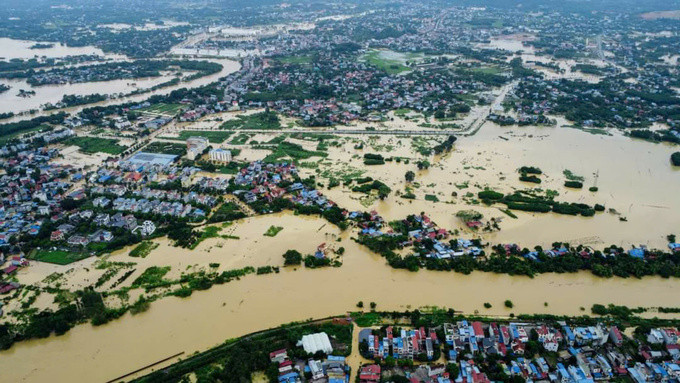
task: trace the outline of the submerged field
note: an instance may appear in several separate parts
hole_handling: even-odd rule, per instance
[[[48,283],[58,272],[60,287],[74,290],[95,284],[97,290],[130,289],[127,297],[108,297],[107,304],[115,305],[120,298],[133,302],[142,294],[154,294],[139,287],[149,281],[160,284],[203,270],[227,271],[253,266],[266,275],[248,275],[185,298],[165,297],[151,304],[147,312],[126,315],[103,326],[79,325],[66,335],[52,339],[21,342],[0,355],[0,366],[10,366],[8,379],[108,380],[174,354],[205,349],[223,340],[286,322],[340,314],[353,309],[357,301],[376,302],[381,310],[404,310],[427,306],[446,306],[469,313],[477,311],[485,314],[536,313],[580,315],[595,303],[650,307],[678,307],[680,302],[673,292],[680,286],[680,280],[649,277],[643,279],[599,278],[585,272],[570,274],[544,274],[533,278],[474,272],[469,275],[422,270],[417,273],[391,269],[380,256],[353,242],[354,228],[343,232],[323,219],[281,213],[247,218],[230,224],[216,224],[193,250],[173,247],[167,239],[158,239],[139,250],[125,249],[108,256],[103,268],[100,260],[90,258],[65,266],[39,262],[19,272],[18,280],[25,284]],[[668,156],[675,148],[635,141],[614,132],[611,136],[594,135],[580,130],[555,127],[502,128],[487,122],[475,136],[459,138],[451,152],[442,156],[427,155],[427,150],[442,141],[443,137],[371,136],[326,135],[321,143],[315,135],[249,134],[248,139],[277,143],[274,148],[253,148],[244,141],[228,143],[244,148],[239,158],[258,160],[276,154],[277,160],[286,159],[291,150],[279,151],[281,142],[288,142],[304,175],[316,175],[318,190],[347,210],[375,211],[388,220],[402,219],[409,214],[425,212],[444,228],[457,231],[460,238],[480,238],[495,243],[518,243],[525,248],[562,241],[601,248],[613,243],[627,248],[635,243],[663,248],[666,238],[680,222],[676,212],[680,206],[672,190],[678,190],[677,170],[669,166]],[[503,205],[484,206],[476,195],[486,187],[504,193],[539,188],[561,201],[604,204],[609,210],[589,218],[551,213],[502,212]],[[311,255],[322,244],[334,248],[344,247],[339,266],[313,270],[302,265],[283,267],[283,253],[290,249]],[[501,228],[490,232],[468,229],[455,214],[462,209],[482,212],[485,221],[494,217]],[[372,192],[354,191],[344,183],[369,176],[392,189],[382,201]],[[540,185],[519,181],[518,167],[540,167]],[[395,129],[420,129],[418,121],[398,119],[377,127]],[[38,369],[28,361],[50,355],[58,368]],[[57,308],[53,294],[42,293],[34,304],[40,308]],[[86,377],[75,375],[75,364],[87,357],[93,367]],[[393,158],[380,165],[366,165],[365,152]],[[583,189],[565,188],[568,179],[582,179]],[[415,163],[427,160],[430,168],[418,170]],[[502,307],[505,299],[513,299],[513,310]],[[405,181],[406,171],[414,171],[413,182]],[[406,192],[414,194],[414,200],[400,197]],[[484,309],[483,302],[490,302],[494,308]],[[597,185],[597,193],[587,190]]]

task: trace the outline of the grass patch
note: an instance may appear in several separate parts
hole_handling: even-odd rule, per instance
[[[156,266],[152,266],[147,268],[143,273],[132,282],[132,287],[146,286],[159,284],[163,281],[163,277],[170,271],[171,267],[169,266],[160,267]]]
[[[130,251],[129,256],[134,257],[138,257],[145,258],[152,251],[157,248],[160,244],[150,241],[143,241],[132,250]]]
[[[178,136],[179,139],[184,140],[195,136],[207,138],[211,143],[222,143],[233,134],[233,132],[227,131],[181,131]]]
[[[246,217],[246,214],[242,212],[237,204],[233,202],[227,201],[220,206],[212,215],[209,219],[209,222],[224,222],[231,221]]]
[[[177,143],[153,142],[148,145],[144,147],[142,151],[151,153],[166,154],[172,155],[183,156],[186,152],[186,145]]]
[[[270,162],[268,163],[278,162],[279,159],[284,158],[289,158],[296,161],[313,157],[326,157],[327,153],[320,151],[310,151],[297,144],[284,141],[280,143],[273,149],[270,147],[261,147],[264,149],[268,149],[273,150],[273,153],[265,157],[264,162]]]
[[[196,240],[194,243],[189,246],[189,249],[194,250],[200,243],[206,239],[210,238],[214,238],[219,236],[219,232],[221,228],[217,226],[207,226],[209,227],[205,227],[201,234]]]
[[[362,58],[367,64],[385,72],[389,74],[398,74],[410,70],[410,68],[404,65],[400,60],[392,59],[388,59],[384,57],[381,57],[381,51],[375,50],[364,54]]]
[[[224,122],[221,126],[221,129],[229,130],[240,129],[265,129],[269,130],[280,129],[281,127],[280,121],[277,114],[271,111],[263,111],[263,112],[239,116],[235,119]]]
[[[93,137],[73,137],[63,142],[66,145],[74,145],[79,147],[81,152],[91,154],[100,152],[115,155],[119,155],[128,148],[118,144],[119,140]]]
[[[252,136],[252,134],[242,133],[240,133],[232,138],[229,144],[236,145],[244,145]]]
[[[50,263],[62,265],[66,265],[89,257],[91,255],[87,253],[70,252],[59,250],[37,250],[33,255],[29,256],[29,259]]]
[[[138,112],[156,114],[172,115],[172,116],[176,115],[183,110],[185,106],[181,104],[174,104],[158,103],[160,104],[155,104],[145,108],[139,109]]]
[[[273,226],[273,225],[268,228],[268,230],[262,235],[270,237],[275,237],[279,232],[283,230],[283,227],[277,226]]]
[[[436,195],[428,194],[426,194],[424,198],[425,200],[433,202],[439,202],[439,200]]]
[[[360,327],[369,327],[377,325],[381,323],[381,315],[377,313],[373,312],[364,313],[362,312],[352,312],[351,316],[356,324]]]

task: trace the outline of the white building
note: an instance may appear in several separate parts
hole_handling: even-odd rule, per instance
[[[194,160],[203,153],[204,150],[209,146],[209,142],[207,138],[194,136],[186,139],[187,151],[187,159]]]
[[[313,354],[319,351],[322,351],[327,354],[331,354],[333,350],[328,336],[326,333],[314,333],[316,334],[304,335],[301,340],[298,344],[298,346],[302,345],[302,346],[307,353]]]
[[[219,148],[221,149],[214,149],[209,152],[209,157],[211,161],[218,162],[227,163],[231,162],[232,158],[231,151],[223,149]]]
[[[144,221],[141,227],[141,232],[142,236],[147,236],[152,234],[155,232],[156,228],[155,224],[151,221],[149,220],[145,220],[147,221]]]

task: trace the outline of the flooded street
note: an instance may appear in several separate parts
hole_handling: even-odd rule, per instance
[[[186,355],[209,348],[230,338],[289,322],[340,314],[353,310],[358,301],[377,302],[379,310],[404,310],[427,306],[447,307],[473,314],[475,310],[487,315],[508,315],[511,311],[503,307],[504,299],[512,299],[515,305],[514,313],[546,313],[576,315],[586,314],[594,303],[613,303],[631,306],[679,306],[680,299],[675,292],[680,286],[680,280],[651,277],[643,279],[600,279],[586,273],[538,276],[534,279],[476,272],[470,275],[422,270],[416,273],[388,268],[383,259],[351,241],[349,232],[344,232],[338,244],[346,248],[342,267],[312,270],[300,267],[296,270],[285,268],[279,274],[253,275],[194,294],[188,298],[164,298],[152,304],[150,310],[133,317],[129,314],[104,326],[79,325],[63,336],[17,343],[10,350],[0,353],[0,367],[3,371],[3,378],[13,382],[66,381],[106,381],[167,357],[184,351]],[[253,218],[235,225],[234,233],[241,235],[241,240],[229,240],[221,249],[206,242],[193,251],[161,246],[144,260],[116,255],[115,260],[137,261],[152,264],[173,264],[173,270],[183,264],[233,261],[227,268],[250,264],[283,265],[275,254],[282,254],[290,247],[309,252],[322,240],[332,237],[338,231],[320,219],[301,218],[286,214]],[[284,227],[280,240],[269,245],[261,230],[280,221]],[[262,255],[250,246],[268,247]],[[77,367],[86,361],[91,368],[84,370]],[[483,302],[491,302],[493,309],[483,309]],[[263,244],[250,245],[257,238],[262,238]],[[35,360],[49,360],[50,364],[36,364]],[[298,245],[288,242],[297,237]]]

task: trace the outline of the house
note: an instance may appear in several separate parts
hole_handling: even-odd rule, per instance
[[[381,366],[374,364],[370,365],[366,365],[362,366],[359,375],[360,382],[365,383],[370,383],[374,382],[376,383],[380,381],[381,373]]]
[[[52,232],[50,238],[51,241],[60,241],[64,239],[64,233],[60,230],[56,230]]]
[[[270,353],[270,358],[271,362],[280,364],[288,358],[287,351],[286,349],[279,349],[281,350],[277,350]]]
[[[141,230],[140,231],[142,236],[148,236],[154,233],[156,229],[156,228],[155,224],[151,221],[149,220],[145,220],[141,226]]]
[[[89,241],[92,242],[110,242],[113,238],[113,236],[111,232],[103,230],[99,230],[89,236]]]
[[[610,329],[610,338],[612,342],[613,343],[617,346],[621,346],[623,342],[623,337],[622,335],[616,326],[612,326]]]
[[[88,238],[80,235],[72,235],[68,240],[68,244],[74,246],[86,246],[90,242]]]

